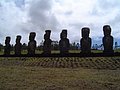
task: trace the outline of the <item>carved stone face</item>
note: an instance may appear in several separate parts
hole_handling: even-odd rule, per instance
[[[29,38],[30,41],[34,40],[36,35],[36,33],[35,32],[31,32]]]
[[[109,25],[105,25],[103,28],[104,36],[110,36],[111,34],[111,27]]]
[[[9,44],[11,39],[10,37],[6,37],[5,44]]]
[[[19,43],[21,39],[21,36],[17,36],[16,41],[16,43]]]
[[[90,29],[86,27],[84,28],[82,28],[82,37],[84,38],[88,38],[89,37]]]
[[[47,30],[44,32],[46,32],[44,36],[44,39],[50,39],[51,30]]]
[[[67,30],[62,30],[61,37],[61,39],[63,39],[67,38]]]

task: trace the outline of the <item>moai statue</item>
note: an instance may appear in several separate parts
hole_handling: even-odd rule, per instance
[[[21,49],[22,45],[20,41],[21,41],[21,36],[19,34],[16,38],[15,51],[15,55],[21,55]]]
[[[10,55],[11,47],[10,42],[11,38],[9,36],[7,37],[6,37],[4,50],[4,54],[6,55]]]
[[[108,25],[107,25],[103,26],[103,28],[104,36],[102,42],[103,40],[103,45],[104,49],[103,53],[114,53],[113,48],[113,37],[111,35],[111,27]]]
[[[80,40],[81,46],[81,53],[86,54],[92,53],[91,52],[91,44],[92,42],[90,36],[89,38],[90,29],[87,27],[83,27],[85,28],[82,28],[81,32],[82,30],[82,39]]]
[[[44,41],[43,46],[44,44],[43,49],[43,53],[47,55],[51,54],[51,46],[52,40],[50,38],[51,30],[46,30],[44,36]]]
[[[64,29],[64,31],[63,29],[60,35],[61,40],[59,42],[60,54],[68,54],[69,53],[69,49],[70,45],[69,40],[67,37],[67,30]]]
[[[28,49],[28,55],[35,55],[36,44],[36,40],[34,40],[36,35],[36,33],[35,32],[31,32],[29,36]]]

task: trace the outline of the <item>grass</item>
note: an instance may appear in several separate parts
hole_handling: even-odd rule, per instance
[[[120,69],[113,70],[105,69],[85,69],[81,67],[75,68],[44,68],[40,66],[27,66],[31,61],[32,63],[49,59],[50,58],[25,58],[27,59],[21,58],[6,58],[2,57],[4,58],[0,58],[0,90],[120,90]],[[78,58],[82,61],[85,60],[85,63],[88,59],[92,59],[92,61],[93,61],[99,58]],[[110,58],[105,57],[107,58],[100,58],[100,59],[103,59],[104,61],[108,59],[109,60]],[[27,65],[18,64],[21,62],[26,64]],[[62,58],[62,59],[60,62],[65,59],[67,59],[68,58]],[[113,59],[119,59],[119,57],[115,57],[117,58],[112,58]],[[51,60],[55,59],[59,59],[57,58],[52,58]],[[91,62],[86,62],[89,63]],[[73,57],[72,59],[74,59]]]
[[[119,90],[120,88],[120,70],[103,70],[85,69],[80,68],[74,69],[70,69],[64,68],[66,69],[50,68],[30,67],[8,66],[10,67],[6,66],[4,67],[0,67],[0,73],[1,71],[0,78],[0,90],[98,90]]]

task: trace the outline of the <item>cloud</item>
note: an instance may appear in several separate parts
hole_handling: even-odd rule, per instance
[[[86,0],[1,0],[0,3],[0,32],[1,40],[0,42],[4,43],[4,37],[8,35],[12,37],[12,44],[13,42],[14,44],[16,35],[19,34],[23,36],[22,42],[28,42],[28,36],[31,31],[35,31],[37,33],[37,37],[36,38],[38,43],[43,40],[43,35],[45,30],[47,29],[51,29],[52,33],[51,38],[54,40],[59,40],[60,38],[59,33],[60,35],[61,30],[65,28],[68,30],[68,37],[72,43],[73,41],[79,42],[81,37],[81,29],[85,26],[86,26],[90,27],[91,31],[90,36],[93,40],[93,43],[96,43],[101,42],[103,35],[103,31],[102,29],[103,25],[107,24],[111,25],[112,29],[112,35],[116,38],[114,39],[118,40],[120,33],[119,27],[120,21],[119,19],[120,15],[120,1],[118,0],[117,1],[113,0]]]
[[[18,24],[23,22],[24,20],[25,15],[24,11],[22,11],[18,8],[16,6],[14,2],[10,1],[1,1],[1,5],[2,5],[0,8],[0,32],[2,35],[1,40],[0,38],[1,43],[4,43],[4,40],[6,36],[11,36],[14,40],[16,35],[17,34],[21,33],[21,32],[17,27]],[[13,40],[12,42],[14,42]]]
[[[50,29],[55,31],[57,30],[58,22],[56,18],[52,12],[52,2],[54,1],[42,0],[28,0],[24,1],[24,0],[21,2],[21,0],[17,0],[11,1],[7,0],[9,1],[2,1],[1,5],[3,6],[1,7],[0,8],[0,14],[1,12],[0,19],[0,23],[1,21],[0,28],[0,33],[5,37],[1,37],[1,42],[4,43],[4,40],[6,36],[11,36],[12,38],[12,43],[15,43],[15,36],[19,34],[23,36],[23,37],[22,41],[27,43],[28,41],[28,35],[29,33],[34,31],[35,32],[38,34],[36,38],[40,41],[38,43],[42,40],[44,31],[47,29]],[[25,7],[22,7],[23,6]]]
[[[29,19],[27,23],[25,24],[29,24],[25,26],[24,29],[27,29],[30,33],[30,31],[34,31],[38,34],[36,38],[37,38],[38,43],[39,43],[43,40],[44,36],[43,38],[44,35],[43,35],[46,29],[47,30],[52,30],[52,33],[54,33],[51,37],[55,39],[56,37],[56,32],[58,32],[59,24],[59,22],[54,14],[52,10],[53,9],[52,5],[53,7],[54,0],[48,0],[50,1],[46,0],[32,0],[29,5],[29,9],[28,14]]]
[[[41,27],[39,28],[44,31],[46,29],[56,30],[57,28],[58,22],[56,18],[52,12],[52,0],[47,1],[49,0],[35,0],[37,1],[32,1],[32,4],[30,6],[29,13],[30,23],[31,23],[37,27]]]
[[[93,1],[87,0],[74,0],[76,1],[70,0],[66,0],[61,3],[60,0],[59,0],[60,4],[57,5],[59,6],[55,6],[59,9],[57,13],[57,10],[56,10],[58,18],[60,18],[60,22],[64,23],[63,27],[66,27],[71,28],[67,30],[69,30],[69,36],[71,41],[79,41],[78,39],[76,40],[76,38],[81,36],[81,35],[80,31],[82,27],[86,26],[90,27],[91,30],[91,34],[90,35],[93,40],[93,43],[100,42],[100,44],[103,36],[103,31],[102,29],[105,24],[107,24],[111,25],[112,29],[112,35],[113,35],[115,39],[119,38],[119,34],[120,32],[118,28],[120,27],[119,25],[120,21],[119,19],[120,15],[120,5],[119,7],[120,1],[108,0],[91,0]],[[72,11],[72,15],[68,16],[62,13],[68,12],[70,10]]]
[[[15,0],[15,3],[17,7],[21,8],[25,6],[25,0]]]

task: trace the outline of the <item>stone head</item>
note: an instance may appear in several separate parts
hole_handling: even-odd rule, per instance
[[[65,29],[63,29],[60,37],[61,37],[61,39],[67,38],[67,30]]]
[[[7,36],[5,42],[5,44],[9,44],[11,39],[9,36]]]
[[[85,38],[89,37],[90,31],[91,30],[87,27],[83,27],[85,28],[82,28],[82,37]]]
[[[45,32],[44,39],[49,39],[50,38],[51,30],[46,30]]]
[[[19,34],[16,38],[16,43],[20,42],[21,38],[21,36]]]
[[[31,41],[35,39],[36,33],[35,32],[31,32],[29,36],[29,40]]]
[[[111,34],[111,27],[108,25],[107,25],[103,26],[104,37],[105,36],[110,36]]]

